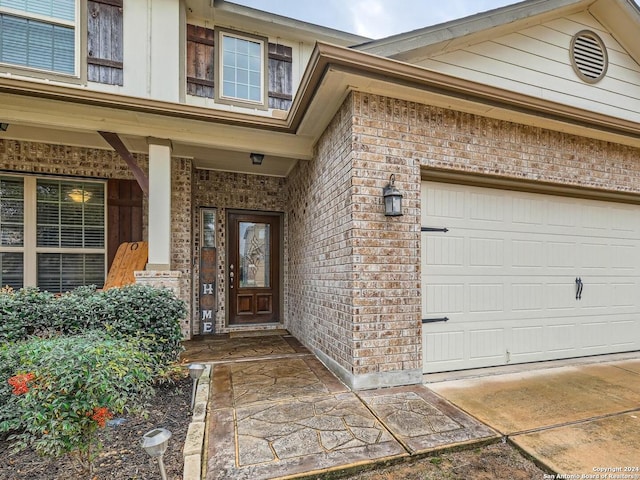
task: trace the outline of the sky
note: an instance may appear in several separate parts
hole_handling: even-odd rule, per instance
[[[321,25],[371,38],[379,38],[453,20],[515,3],[518,0],[319,0],[229,0],[231,2]]]

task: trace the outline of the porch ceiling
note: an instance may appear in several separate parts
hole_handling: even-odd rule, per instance
[[[122,119],[116,121],[95,107],[88,113],[88,106],[75,106],[79,111],[70,111],[53,100],[41,99],[29,99],[28,104],[22,104],[24,97],[0,94],[0,103],[11,106],[3,110],[1,120],[10,124],[8,130],[0,133],[0,138],[104,149],[112,149],[99,134],[97,130],[112,131],[118,134],[129,151],[133,153],[148,153],[147,137],[171,138],[173,156],[192,159],[195,168],[281,177],[286,177],[299,159],[308,159],[311,151],[310,142],[286,133],[267,131],[258,131],[227,125],[185,125],[189,120],[175,121],[173,126],[165,121],[161,127],[157,122],[138,121],[135,126],[123,124]],[[250,152],[261,153],[265,155],[262,165],[253,165],[249,157]],[[62,111],[67,112],[60,115],[54,114]],[[33,113],[42,108],[37,116]]]

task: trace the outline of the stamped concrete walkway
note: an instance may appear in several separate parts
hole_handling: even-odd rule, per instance
[[[500,438],[498,434],[420,385],[409,387],[356,392],[350,391],[292,336],[285,334],[259,337],[217,337],[211,340],[190,343],[183,357],[186,361],[206,362],[212,364],[211,391],[207,423],[207,460],[206,480],[256,480],[304,476],[399,458],[440,448]]]

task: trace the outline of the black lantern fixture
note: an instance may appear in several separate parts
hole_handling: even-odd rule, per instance
[[[253,165],[261,165],[263,161],[264,157],[264,154],[258,153],[252,153],[250,154],[250,158],[251,160]]]
[[[403,196],[395,186],[395,175],[391,174],[390,178],[389,183],[383,190],[384,201],[385,209],[385,216],[402,216],[402,200]]]

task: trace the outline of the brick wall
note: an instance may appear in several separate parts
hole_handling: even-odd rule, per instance
[[[287,180],[289,196],[288,205],[289,229],[289,316],[287,326],[291,333],[314,351],[336,362],[346,375],[353,374],[353,292],[355,276],[353,269],[353,252],[352,155],[351,127],[352,123],[352,101],[348,98],[317,144],[313,161],[298,163]]]
[[[420,272],[420,166],[411,147],[401,136],[408,133],[411,111],[408,103],[392,99],[381,99],[356,92],[353,96],[353,136],[354,270],[357,274],[354,292],[354,373],[366,376],[404,371],[414,379],[420,379],[422,362]],[[403,195],[403,217],[385,217],[381,190],[388,182],[391,174],[395,174],[395,186]],[[411,378],[404,377],[408,383]]]
[[[420,193],[421,169],[432,167],[477,175],[488,175],[618,191],[640,191],[640,150],[631,147],[379,96],[356,92],[350,95],[318,142],[313,162],[300,162],[287,180],[289,195],[289,231],[290,305],[288,328],[354,386],[371,386],[398,383],[410,383],[418,378],[422,363],[420,285]],[[404,217],[392,218],[383,216],[382,191],[392,173],[396,176],[396,186],[404,195]]]
[[[365,116],[355,118],[354,124],[368,135],[367,146],[384,144],[396,151],[405,151],[418,161],[422,167],[431,167],[475,174],[480,174],[547,182],[572,186],[598,188],[608,190],[640,192],[640,150],[629,146],[503,121],[436,107],[401,101],[373,95],[355,94],[362,104],[367,106]],[[399,108],[407,112],[403,127],[392,131],[382,132],[379,127],[380,116],[391,108]]]
[[[0,170],[10,171],[14,173],[46,174],[70,177],[77,176],[101,179],[134,179],[123,159],[115,151],[90,148],[0,139]],[[172,203],[172,269],[181,271],[181,290],[184,300],[189,301],[191,285],[191,210],[190,206],[191,190],[191,160],[174,159],[172,165],[172,180],[173,184]],[[133,154],[143,171],[148,170],[148,156],[141,154]],[[144,237],[146,238],[147,212],[147,203],[145,198],[143,212]],[[182,326],[183,332],[187,333],[189,329],[188,317]]]
[[[228,209],[239,209],[269,212],[284,212],[286,203],[285,179],[281,178],[204,170],[195,170],[193,184],[193,202],[194,260],[194,276],[196,283],[193,294],[193,309],[194,333],[200,332],[200,320],[198,316],[198,299],[199,258],[198,254],[200,242],[200,208],[216,208],[216,239],[218,272],[216,284],[218,308],[215,317],[215,332],[220,333],[228,331],[225,325],[226,321],[225,299],[226,291],[226,214]],[[282,316],[286,318],[288,297],[286,292],[287,264],[287,219],[285,214],[283,229],[285,233],[282,238],[283,249],[284,285],[284,302],[281,306]]]

